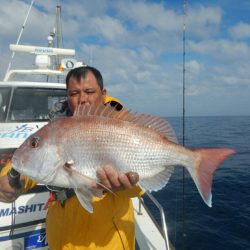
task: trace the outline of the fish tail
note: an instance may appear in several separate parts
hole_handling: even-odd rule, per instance
[[[212,181],[214,173],[221,163],[228,157],[233,154],[235,154],[235,151],[227,148],[222,148],[220,149],[193,149],[192,151],[196,152],[198,155],[197,159],[195,163],[194,169],[189,169],[190,172],[198,189],[201,196],[206,204],[210,207],[212,207],[212,196],[211,191]]]

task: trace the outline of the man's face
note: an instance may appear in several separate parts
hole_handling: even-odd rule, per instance
[[[71,76],[69,80],[67,92],[68,102],[70,110],[73,113],[78,105],[80,104],[89,105],[97,105],[104,104],[105,97],[106,95],[106,91],[105,89],[101,90],[93,73],[89,71],[86,75],[85,79],[81,78],[79,82],[76,78],[75,78]]]

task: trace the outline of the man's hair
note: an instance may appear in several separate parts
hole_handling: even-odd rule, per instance
[[[69,71],[66,77],[66,86],[68,90],[68,86],[70,78],[71,77],[73,77],[76,78],[79,82],[82,77],[84,80],[88,72],[92,72],[94,75],[101,90],[103,90],[103,79],[101,74],[100,71],[93,67],[89,66],[81,66],[83,67],[78,67],[73,69]]]

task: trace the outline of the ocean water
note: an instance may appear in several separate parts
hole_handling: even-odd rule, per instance
[[[204,203],[188,173],[185,170],[184,187],[184,196],[183,193],[183,168],[177,167],[168,184],[164,189],[153,194],[164,207],[170,240],[177,250],[181,249],[192,250],[231,250],[250,249],[250,116],[235,117],[186,117],[186,140],[185,145],[189,147],[228,147],[233,149],[237,152],[222,163],[219,169],[215,172],[212,189],[212,208],[210,208]],[[180,142],[182,137],[182,118],[167,118],[174,128],[178,137]],[[156,217],[160,223],[158,210],[147,200],[151,211]]]

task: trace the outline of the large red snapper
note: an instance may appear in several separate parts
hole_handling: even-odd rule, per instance
[[[177,144],[174,132],[169,124],[161,118],[149,115],[139,114],[134,114],[124,111],[117,112],[113,108],[100,106],[96,108],[80,106],[72,117],[60,118],[49,123],[27,139],[16,151],[12,159],[13,166],[16,170],[40,183],[61,187],[74,188],[77,196],[82,205],[90,212],[92,212],[92,195],[102,196],[102,192],[92,188],[94,182],[98,182],[96,175],[96,169],[107,164],[113,164],[119,172],[133,171],[138,173],[140,178],[139,184],[144,190],[155,191],[161,189],[166,185],[173,171],[173,166],[180,165],[186,167],[193,179],[205,203],[211,207],[211,187],[213,174],[224,159],[235,152],[228,148],[214,149],[199,149],[191,150]]]

